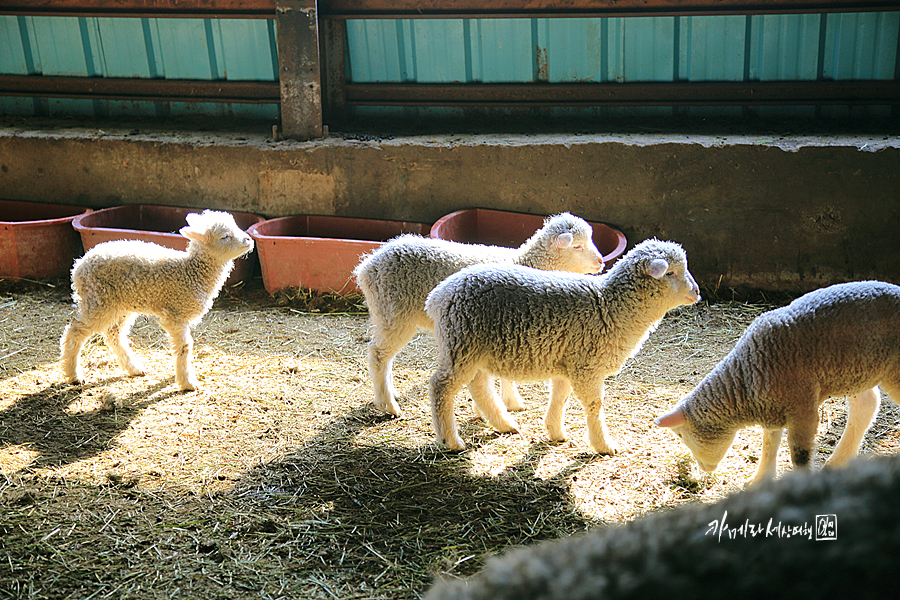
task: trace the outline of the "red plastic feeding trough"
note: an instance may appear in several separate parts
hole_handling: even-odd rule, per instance
[[[116,240],[138,240],[150,242],[178,250],[186,250],[189,241],[179,233],[180,229],[187,225],[185,218],[187,214],[194,212],[199,213],[202,209],[147,205],[127,205],[97,210],[74,219],[73,226],[79,232],[86,251],[100,243]],[[231,286],[250,279],[253,275],[256,251],[234,261],[234,269],[224,285]],[[225,211],[233,215],[236,223],[241,229],[246,230],[252,225],[263,220],[261,216],[249,213]]]
[[[256,242],[260,255],[261,270],[265,288],[271,294],[288,287],[304,288],[344,295],[361,292],[353,279],[352,272],[359,262],[361,256],[381,246],[383,242],[404,233],[428,235],[429,225],[420,223],[328,216],[298,215],[267,220],[252,226],[248,231]]]
[[[90,209],[78,206],[12,201],[0,201],[0,278],[13,279],[29,278],[38,279],[66,277],[71,269],[75,258],[80,255],[82,250],[79,237],[70,224],[76,216],[90,211]]]
[[[431,228],[430,237],[459,242],[495,245],[509,247],[518,247],[533,235],[543,224],[545,216],[477,208],[455,211],[439,219]],[[602,255],[605,263],[609,265],[624,253],[627,243],[625,236],[620,231],[603,223],[589,222],[593,229],[593,241]]]

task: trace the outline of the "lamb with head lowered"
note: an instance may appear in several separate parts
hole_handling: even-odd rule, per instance
[[[784,307],[762,314],[750,325],[727,356],[672,411],[655,419],[656,425],[671,428],[691,450],[701,469],[712,473],[731,445],[738,430],[754,424],[763,426],[762,452],[752,484],[775,476],[776,458],[784,429],[788,430],[788,442],[794,467],[808,468],[813,458],[819,406],[830,397],[849,396],[847,425],[827,464],[840,467],[857,454],[864,435],[874,421],[880,404],[879,383],[895,402],[900,401],[900,286],[876,281],[838,284],[810,292]]]
[[[438,441],[457,451],[466,447],[459,435],[453,409],[455,395],[466,383],[478,411],[499,433],[519,430],[489,384],[489,374],[517,380],[551,380],[551,397],[544,421],[551,441],[566,439],[563,421],[566,400],[572,390],[585,408],[590,446],[598,453],[614,453],[618,447],[607,431],[603,406],[605,378],[618,372],[669,310],[699,301],[699,289],[688,268],[686,254],[679,244],[652,239],[644,241],[620,258],[605,275],[594,276],[542,271],[514,265],[480,265],[467,268],[441,282],[428,296],[425,309],[434,322],[438,353],[438,366],[429,383],[433,422]]]

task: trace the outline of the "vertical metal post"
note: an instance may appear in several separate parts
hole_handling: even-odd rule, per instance
[[[276,9],[276,21],[281,99],[282,138],[306,140],[322,137],[323,133],[317,14],[316,0],[280,0]]]
[[[336,124],[345,122],[347,118],[346,103],[345,43],[346,35],[346,21],[324,18],[321,23],[321,56],[323,68],[322,93],[324,118],[332,128]]]

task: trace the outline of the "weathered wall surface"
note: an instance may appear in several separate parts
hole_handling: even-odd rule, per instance
[[[475,207],[548,214],[565,210],[619,227],[632,243],[653,236],[678,241],[686,247],[693,272],[705,288],[745,287],[798,292],[841,281],[871,277],[900,283],[900,139],[897,135],[850,138],[593,135],[428,136],[365,141],[334,138],[308,143],[267,141],[262,135],[123,131],[93,129],[37,130],[0,127],[0,198],[86,205],[97,208],[122,204],[144,203],[253,211],[270,217],[306,213],[431,222],[456,209]]]

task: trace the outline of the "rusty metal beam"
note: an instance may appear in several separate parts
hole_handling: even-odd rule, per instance
[[[326,18],[350,19],[389,18],[486,18],[656,16],[802,13],[843,12],[859,12],[900,10],[897,0],[326,0],[321,7],[321,17]]]
[[[333,19],[368,18],[470,18],[616,16],[811,13],[830,12],[856,12],[900,10],[897,0],[324,0],[319,7],[320,17]],[[274,18],[278,0],[0,0],[0,14],[63,16],[107,16],[225,18]]]
[[[0,15],[4,14],[46,16],[75,16],[144,17],[157,18],[161,17],[198,18],[261,18],[274,19],[276,0],[0,0]]]
[[[139,79],[117,78],[68,77],[0,75],[0,96],[72,98],[110,100],[174,101],[193,102],[225,102],[230,103],[271,104],[280,102],[279,82],[269,82]]]
[[[316,0],[281,0],[276,12],[276,23],[279,63],[279,77],[280,81],[282,136],[290,139],[308,140],[322,137],[323,133],[319,46]]]
[[[697,105],[727,104],[735,105],[784,104],[865,104],[900,105],[900,81],[808,81],[804,82],[588,83],[578,84],[345,84],[341,100],[348,105],[494,106],[554,106]],[[160,101],[255,103],[277,104],[283,101],[279,82],[260,82],[99,78],[0,75],[0,95],[8,96]]]
[[[900,105],[900,81],[810,81],[806,82],[717,82],[667,83],[497,84],[346,84],[346,105],[443,106],[549,106],[692,106],[715,105],[838,105],[855,104]]]

